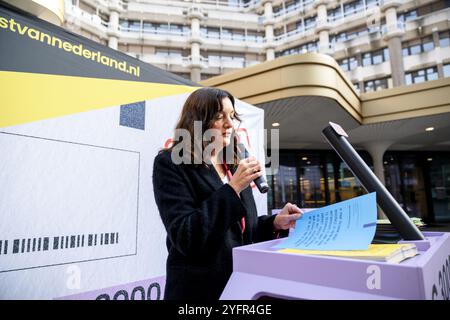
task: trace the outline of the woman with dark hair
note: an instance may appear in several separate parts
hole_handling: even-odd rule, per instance
[[[155,199],[164,225],[167,232],[167,243],[168,255],[166,269],[166,282],[164,299],[203,300],[218,300],[232,272],[232,247],[273,239],[275,234],[294,226],[295,222],[302,214],[299,208],[288,203],[278,215],[267,215],[258,217],[250,182],[262,175],[260,163],[253,157],[239,160],[234,125],[239,118],[235,110],[233,96],[226,91],[214,88],[201,88],[192,93],[185,102],[180,119],[175,129],[174,146],[161,152],[155,157],[153,173],[153,183]]]

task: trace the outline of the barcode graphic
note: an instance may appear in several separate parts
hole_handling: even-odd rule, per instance
[[[41,252],[45,251],[77,248],[101,246],[118,244],[119,236],[119,232],[110,232],[110,233],[70,235],[49,237],[28,238],[9,240],[0,240],[0,255],[15,254],[22,254],[32,252]],[[12,247],[7,245],[12,242]],[[96,241],[99,235],[100,240]]]

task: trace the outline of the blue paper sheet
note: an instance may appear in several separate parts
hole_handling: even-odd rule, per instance
[[[273,247],[275,248],[282,249],[286,248],[310,250],[367,250],[374,237],[376,229],[377,213],[376,194],[375,192],[358,197],[304,213],[301,218],[296,221],[296,225],[294,230],[287,239]]]

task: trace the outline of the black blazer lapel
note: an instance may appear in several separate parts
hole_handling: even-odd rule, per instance
[[[210,166],[206,167],[205,165],[199,165],[199,174],[202,179],[214,190],[216,190],[220,188],[223,184],[219,176],[214,168],[215,167]]]

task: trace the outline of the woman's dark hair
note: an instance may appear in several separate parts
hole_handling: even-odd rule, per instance
[[[235,99],[229,92],[217,88],[205,87],[192,92],[185,102],[178,122],[175,129],[175,135],[173,139],[174,143],[168,150],[172,150],[178,145],[183,143],[183,139],[179,140],[177,133],[177,129],[183,129],[189,131],[190,144],[185,144],[191,147],[183,148],[183,151],[189,151],[189,155],[183,155],[183,158],[189,159],[191,164],[197,163],[207,164],[203,158],[203,151],[210,142],[208,141],[203,141],[203,136],[206,130],[210,129],[223,111],[222,99],[229,98],[235,110]],[[233,139],[230,145],[234,150],[228,150],[233,156],[232,164],[228,161],[226,162],[236,166],[238,162],[237,137],[233,131],[232,137]],[[194,121],[201,121],[201,137],[195,137],[194,132]],[[224,148],[221,159],[225,162],[225,154],[228,154]],[[234,111],[234,118],[241,122],[239,115]],[[196,150],[202,152],[196,152]]]

